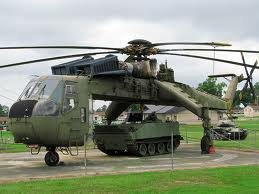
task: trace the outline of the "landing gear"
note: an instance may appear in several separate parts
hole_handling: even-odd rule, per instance
[[[208,154],[210,153],[210,149],[213,148],[213,140],[211,136],[210,124],[210,120],[208,119],[204,119],[203,121],[204,135],[201,140],[200,147],[201,145],[201,154]]]
[[[201,145],[200,143],[201,147],[201,154],[209,154],[210,147],[212,146],[212,139],[208,136],[204,135],[201,140]]]
[[[46,164],[49,166],[56,166],[58,164],[59,160],[59,156],[57,152],[55,150],[57,149],[53,148],[47,148],[48,152],[46,154],[44,159]]]

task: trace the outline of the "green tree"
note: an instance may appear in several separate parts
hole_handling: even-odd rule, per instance
[[[4,105],[1,105],[0,103],[0,116],[8,116],[9,111],[9,107]]]
[[[256,96],[259,96],[259,82],[257,82],[254,84],[254,88]]]
[[[217,79],[215,78],[207,78],[206,80],[198,85],[197,90],[204,92],[206,92],[213,95],[220,97],[222,97],[222,95],[224,87],[226,87],[226,83],[222,82],[221,83],[217,83]]]
[[[129,110],[134,112],[135,111],[140,111],[140,104],[131,104],[128,109]]]
[[[105,112],[107,109],[107,105],[103,105],[102,108],[102,112]]]
[[[246,106],[250,104],[253,104],[254,101],[253,98],[251,91],[251,89],[249,88],[247,89],[242,94],[242,98],[240,101],[240,96],[241,90],[237,90],[235,94],[235,96],[233,102],[233,106],[239,106],[240,104],[244,104],[242,105]]]
[[[240,96],[241,90],[237,90],[235,95],[234,102],[234,106],[236,106],[242,104],[245,106],[249,105],[250,104],[254,104],[254,100],[252,94],[252,92],[250,88],[248,88],[244,91],[243,91],[242,95],[242,99],[240,101]],[[256,82],[254,85],[254,89],[256,97],[256,103],[257,101],[257,96],[259,96],[259,82]]]
[[[107,110],[107,106],[106,105],[102,105],[104,106],[97,108],[96,112],[105,112]]]

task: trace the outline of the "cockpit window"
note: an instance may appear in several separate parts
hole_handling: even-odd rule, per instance
[[[39,91],[40,91],[39,94],[39,99],[48,99],[51,95],[57,86],[60,81],[61,80],[56,80],[48,79],[46,80],[42,83],[41,88]]]
[[[29,98],[31,95],[33,88],[35,87],[36,81],[33,81],[29,82],[19,98],[19,99],[23,100]]]
[[[75,84],[71,82],[67,82],[65,86],[65,96],[63,104],[63,113],[67,112],[75,108],[76,104],[75,105],[76,93],[76,89]]]
[[[29,94],[29,98],[31,96],[35,96],[39,91],[40,87],[42,83],[43,82],[37,82],[36,84],[35,82],[34,88],[32,90],[30,96]]]
[[[72,95],[76,93],[75,90],[76,92],[75,87],[75,85],[69,84],[67,84],[66,87],[66,92],[65,90],[66,95]]]
[[[19,98],[19,100],[34,99],[48,99],[52,94],[58,85],[60,81],[61,80],[53,79],[48,79],[46,80],[34,80],[32,81],[28,84]]]

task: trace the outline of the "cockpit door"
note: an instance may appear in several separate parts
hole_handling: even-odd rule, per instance
[[[76,82],[66,82],[65,85],[64,95],[62,113],[64,118],[60,131],[61,136],[65,134],[66,138],[69,138],[69,144],[70,146],[74,146],[81,145],[83,142],[84,138],[83,134],[84,134],[85,121],[82,120],[81,115],[86,114],[82,112],[82,111],[86,110],[81,107],[80,107],[78,91],[77,84]]]

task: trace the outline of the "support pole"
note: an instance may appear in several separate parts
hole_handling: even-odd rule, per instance
[[[188,135],[187,128],[185,129],[186,133],[186,138],[185,136],[186,140],[186,144],[188,144]]]
[[[240,128],[239,130],[239,151],[241,147],[241,146],[240,143],[241,145],[240,138]]]
[[[84,136],[84,161],[85,173],[86,176],[87,172],[87,164],[86,151],[86,147],[87,143],[86,145],[87,141],[87,137],[85,133]]]
[[[255,135],[254,139],[255,147],[256,149],[256,137],[257,133],[256,135],[257,131],[255,129]]]
[[[172,172],[174,169],[174,148],[173,147],[174,143],[173,132],[172,130],[171,139],[171,150],[172,164]]]

